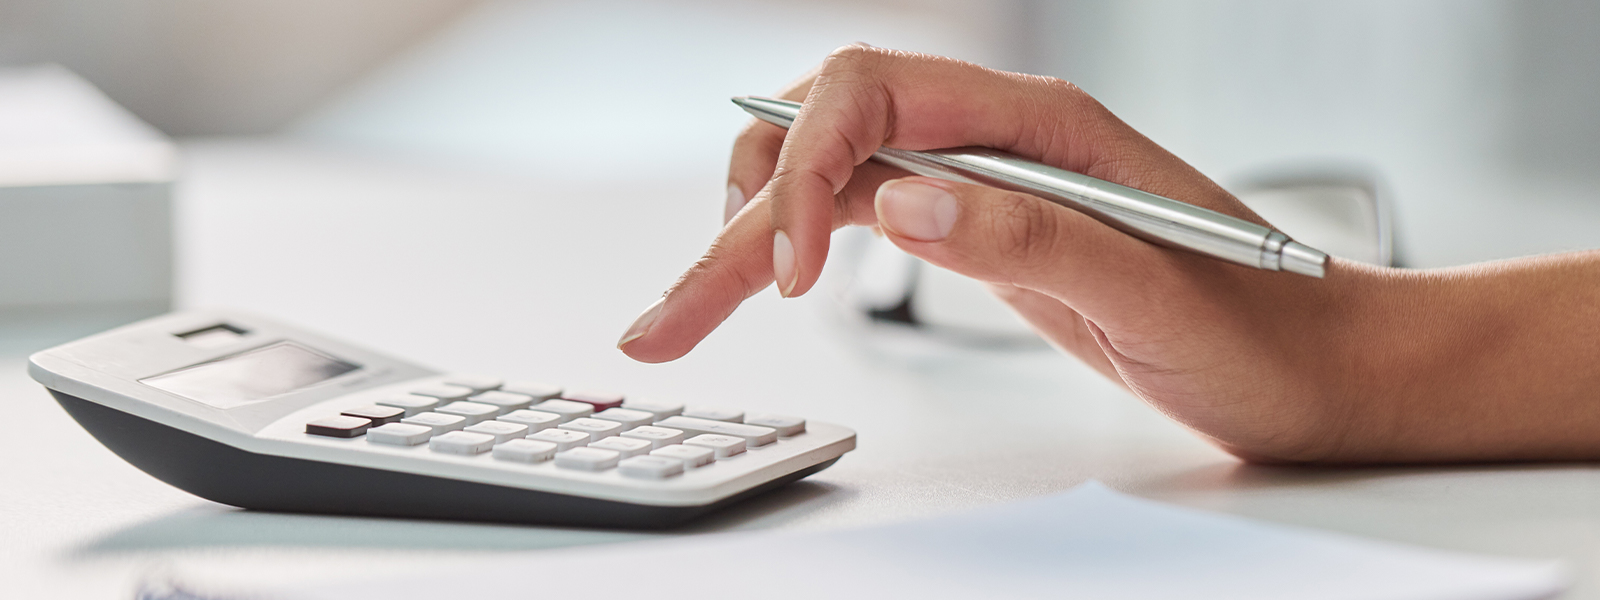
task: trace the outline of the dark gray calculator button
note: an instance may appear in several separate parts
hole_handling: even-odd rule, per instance
[[[406,415],[404,409],[390,406],[370,405],[342,411],[341,415],[369,419],[372,427],[376,427],[400,421]]]
[[[337,416],[307,422],[305,432],[309,434],[339,438],[353,438],[363,435],[372,424],[369,419],[349,416]]]

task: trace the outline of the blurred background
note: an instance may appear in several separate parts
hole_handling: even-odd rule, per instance
[[[698,258],[721,228],[729,146],[747,119],[727,98],[775,91],[851,41],[929,53],[1074,81],[1135,127],[1254,204],[1292,236],[1312,236],[1321,221],[1268,213],[1267,206],[1305,204],[1286,182],[1318,182],[1384,200],[1396,258],[1409,267],[1440,267],[1600,245],[1600,4],[1573,0],[1115,0],[811,0],[0,0],[0,398],[17,424],[9,454],[50,459],[6,461],[0,504],[13,509],[4,531],[21,542],[0,547],[0,576],[18,597],[112,597],[162,561],[261,578],[437,567],[446,559],[475,561],[488,552],[623,539],[594,534],[266,515],[214,507],[128,469],[73,425],[24,374],[26,353],[171,308],[232,306],[428,365],[844,423],[860,430],[862,449],[786,500],[742,513],[715,527],[830,527],[902,519],[1064,489],[1092,477],[1144,497],[1397,541],[1595,563],[1592,474],[1584,465],[1480,471],[1282,474],[1243,467],[1080,363],[1054,352],[979,352],[861,327],[861,309],[894,309],[907,291],[905,263],[874,264],[870,236],[841,231],[819,292],[789,301],[761,292],[683,359],[658,366],[631,362],[613,346],[630,322]],[[925,268],[915,280],[921,316],[1023,340],[1027,332],[970,283]],[[848,303],[861,280],[892,284]],[[976,430],[1006,432],[992,442],[966,443]]]
[[[992,67],[1055,76],[1076,82],[1140,130],[1233,190],[1288,172],[1355,172],[1389,201],[1396,257],[1407,266],[1434,267],[1600,245],[1595,167],[1600,151],[1600,6],[1575,0],[1352,2],[1212,1],[866,0],[829,2],[405,0],[0,0],[0,66],[58,65],[90,83],[148,127],[132,137],[171,141],[171,247],[151,250],[152,261],[171,255],[172,271],[148,276],[136,313],[190,305],[243,305],[280,313],[336,298],[305,293],[336,281],[362,289],[412,294],[395,281],[403,273],[459,273],[485,280],[509,252],[529,255],[524,276],[571,286],[570,276],[629,255],[624,239],[656,249],[644,260],[659,277],[631,278],[641,308],[716,232],[729,141],[747,118],[725,102],[729,95],[770,93],[820,61],[832,48],[854,41],[955,57]],[[562,206],[603,201],[611,215],[650,221],[658,237],[621,238]],[[546,236],[559,230],[595,243],[578,254],[545,255],[536,239],[518,247],[517,232]],[[79,300],[13,294],[11,312],[32,320],[41,305],[66,305]],[[34,287],[79,271],[69,266],[14,275],[4,286]],[[0,261],[37,264],[30,249],[11,249]],[[479,236],[473,223],[512,228]],[[605,315],[612,329],[627,324],[627,316]]]

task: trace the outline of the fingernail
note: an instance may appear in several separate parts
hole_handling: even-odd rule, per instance
[[[727,196],[725,208],[724,224],[728,223],[736,216],[746,203],[746,199],[741,190],[735,184],[730,184],[727,189]]]
[[[795,285],[797,274],[794,249],[788,236],[781,229],[775,233],[773,248],[774,274],[782,296],[788,298]]]
[[[945,189],[914,181],[894,180],[885,183],[879,188],[875,202],[880,224],[898,235],[920,241],[930,242],[942,240],[950,234],[956,221],[958,206],[956,198]]]
[[[642,312],[618,342],[617,347],[620,348],[625,345],[644,336],[658,317],[664,303],[665,297],[663,296]]]

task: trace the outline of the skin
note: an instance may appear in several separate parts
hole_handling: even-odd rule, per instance
[[[1061,80],[996,71],[950,59],[855,45],[838,50],[780,95],[806,104],[790,131],[755,121],[737,138],[729,183],[750,200],[729,222],[708,251],[625,335],[618,347],[637,360],[662,363],[685,355],[748,297],[775,283],[786,298],[804,294],[815,283],[826,258],[830,231],[846,225],[874,226],[906,252],[985,283],[1055,346],[1091,365],[1176,421],[1246,461],[1280,463],[1398,463],[1525,460],[1585,460],[1600,457],[1600,251],[1555,255],[1436,270],[1390,270],[1332,258],[1324,280],[1252,269],[1144,243],[1079,213],[1025,194],[923,178],[865,161],[879,145],[916,150],[982,145],[1265,224],[1213,181],[1129,127],[1079,88]]]

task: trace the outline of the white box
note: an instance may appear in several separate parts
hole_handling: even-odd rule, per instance
[[[110,100],[90,84],[58,66],[0,69],[0,343],[0,348],[44,344],[56,338],[164,312],[172,305],[173,263],[171,193],[176,164],[174,144]]]

